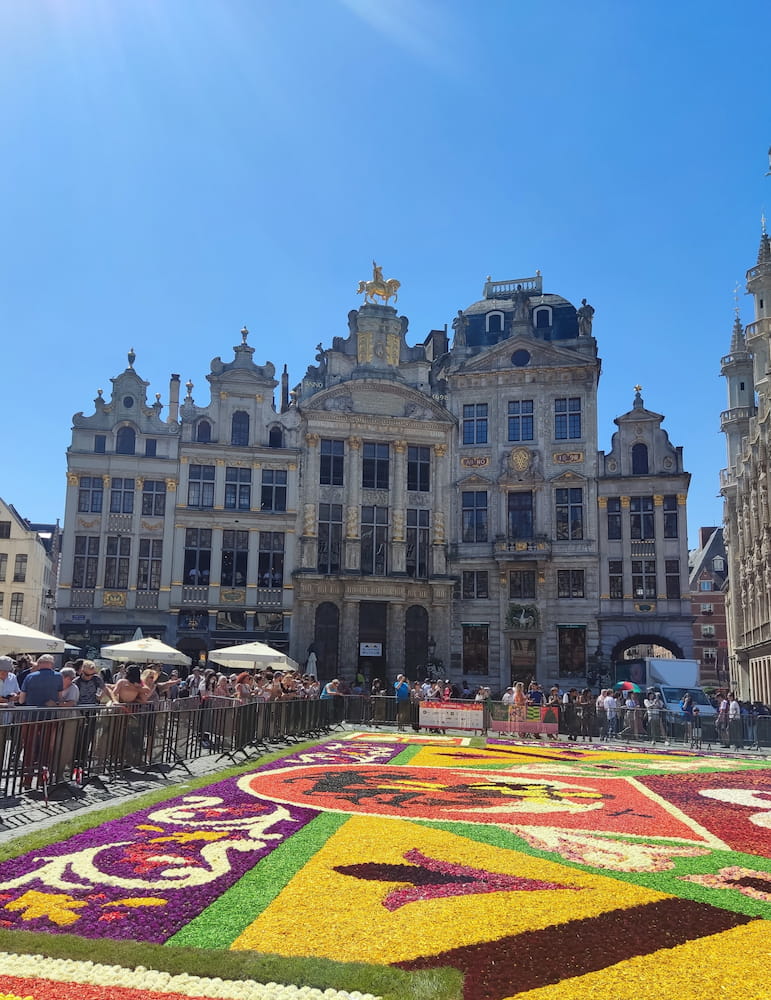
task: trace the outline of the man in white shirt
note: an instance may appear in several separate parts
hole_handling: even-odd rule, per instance
[[[0,656],[0,705],[14,705],[20,690],[16,676],[14,672],[14,662],[9,656]],[[10,712],[5,712],[0,717],[0,721],[4,724],[11,722],[13,717]]]
[[[607,724],[607,735],[610,740],[616,735],[618,718],[617,706],[617,702],[611,691],[607,691],[603,702],[603,706],[605,711]]]

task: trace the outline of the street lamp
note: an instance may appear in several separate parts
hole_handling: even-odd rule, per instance
[[[436,648],[436,642],[433,636],[429,636],[427,647],[427,667],[429,679],[433,679],[433,667]]]

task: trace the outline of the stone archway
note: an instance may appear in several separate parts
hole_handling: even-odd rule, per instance
[[[624,638],[618,641],[611,651],[610,656],[611,663],[623,660],[623,653],[631,647],[642,645],[656,645],[669,650],[676,659],[685,659],[684,654],[681,646],[668,637],[654,634],[636,634]]]

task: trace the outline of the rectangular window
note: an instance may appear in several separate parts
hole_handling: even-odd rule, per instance
[[[488,532],[487,528],[488,520],[488,495],[486,491],[463,491],[462,496],[462,538],[464,542],[483,542],[487,541]]]
[[[366,575],[385,575],[387,571],[388,519],[388,507],[366,505],[361,507],[361,574]]]
[[[389,456],[390,450],[388,444],[374,443],[370,442],[363,445],[362,488],[377,489],[389,489]]]
[[[110,501],[110,513],[124,513],[129,514],[133,513],[134,507],[134,502],[135,480],[132,478],[117,478],[113,477],[111,480]]]
[[[137,580],[137,591],[159,591],[161,582],[162,550],[163,544],[162,539],[140,538]]]
[[[157,453],[157,439],[145,439],[145,457],[156,457]]]
[[[652,496],[632,497],[630,501],[630,536],[632,540],[651,540],[655,538],[654,519],[654,505]]]
[[[489,640],[488,636],[489,628],[488,624],[462,624],[462,652],[463,662],[462,669],[464,674],[487,674],[489,669]]]
[[[340,572],[341,564],[343,509],[341,504],[330,504],[320,503],[319,508],[317,569],[319,573],[331,574]]]
[[[104,587],[108,589],[118,589],[127,590],[129,583],[129,574],[131,543],[131,538],[127,536],[108,536],[106,540],[106,550],[104,580]]]
[[[710,638],[715,636],[715,626],[711,624],[701,625],[701,633],[702,637],[710,637]]]
[[[103,481],[101,476],[90,477],[88,476],[81,476],[79,480],[78,512],[85,513],[101,513],[103,506]]]
[[[666,495],[663,498],[664,534],[664,538],[678,538],[678,504],[676,495]]]
[[[632,588],[633,594],[636,599],[655,599],[657,593],[655,560],[632,560]]]
[[[165,513],[166,491],[166,482],[163,480],[145,480],[142,489],[142,514],[146,516],[156,516],[163,517]]]
[[[622,538],[621,515],[621,502],[620,497],[609,497],[607,500],[607,538],[610,540],[619,540]]]
[[[529,492],[509,492],[507,497],[508,530],[509,538],[513,540],[531,540],[534,536],[533,494]]]
[[[0,538],[10,538],[10,533],[11,521],[0,521]]]
[[[261,502],[261,510],[265,511],[280,512],[286,511],[287,484],[287,471],[264,469],[262,473]]]
[[[429,574],[429,511],[425,509],[407,509],[406,550],[406,571],[409,576],[420,579],[427,579]]]
[[[189,467],[188,498],[188,506],[199,508],[214,508],[214,495],[215,465],[199,465],[195,464]]]
[[[714,663],[717,659],[717,651],[715,647],[705,647],[702,652],[702,658],[704,662],[709,662]]]
[[[26,582],[27,568],[27,562],[28,558],[26,554],[16,554],[14,564],[13,582],[20,583]]]
[[[248,531],[240,530],[224,530],[222,536],[222,545],[220,583],[222,587],[241,587],[245,585],[246,579],[248,552]]]
[[[713,590],[713,585],[712,581],[708,580],[703,580],[699,582],[699,590],[704,592]]]
[[[484,599],[488,598],[488,571],[463,571],[462,576],[462,595],[463,599]]]
[[[0,591],[0,615],[1,617],[4,613],[4,593]]]
[[[534,440],[534,405],[533,400],[523,400],[519,401],[508,401],[508,438],[509,442]]]
[[[191,586],[208,586],[210,578],[211,561],[212,529],[196,528],[185,528],[184,568],[184,583]]]
[[[701,613],[704,614],[709,615],[713,614],[714,608],[713,604],[709,603],[701,603]],[[4,579],[4,577],[0,577],[0,579]]]
[[[623,560],[610,560],[608,564],[609,574],[609,595],[610,599],[617,600],[623,599]]]
[[[320,475],[319,479],[320,485],[342,486],[344,479],[344,440],[322,439],[320,443]]]
[[[234,467],[226,467],[225,478],[225,488],[224,505],[225,509],[246,511],[250,509],[251,503],[251,487],[252,473],[250,468]]]
[[[679,560],[665,560],[665,571],[666,593],[666,598],[676,600],[681,598],[680,575],[680,567]]]
[[[407,488],[411,491],[429,492],[430,488],[430,448],[421,446],[409,446],[407,462]]]
[[[94,438],[94,453],[100,454],[104,454],[106,451],[106,435],[101,434],[97,434]]]
[[[9,613],[10,620],[17,623],[21,623],[23,616],[23,610],[24,594],[16,592],[11,594]]]
[[[568,626],[558,625],[558,651],[559,677],[582,677],[586,675],[586,626]]]
[[[583,598],[585,595],[584,570],[569,570],[557,570],[557,598],[564,599]]]
[[[536,572],[533,570],[525,570],[521,571],[510,571],[509,576],[509,598],[513,600],[518,599],[534,599],[536,596]]]
[[[554,435],[556,440],[577,439],[582,437],[581,397],[555,398],[554,413]]]
[[[96,587],[99,547],[100,540],[98,536],[90,536],[76,535],[75,539],[72,584],[73,589],[92,589]]]
[[[482,404],[468,404],[463,406],[463,419],[462,424],[463,444],[485,444],[488,440],[488,403]]]
[[[283,586],[284,562],[284,551],[285,537],[283,532],[260,531],[259,536],[258,565],[258,578],[261,585],[277,588]]]
[[[556,540],[579,540],[584,538],[583,513],[583,488],[561,488],[556,490]]]
[[[8,555],[5,553],[0,553],[0,582],[5,582],[6,580],[7,569]]]

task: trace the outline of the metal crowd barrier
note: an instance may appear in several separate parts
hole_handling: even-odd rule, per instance
[[[41,791],[46,799],[55,788],[74,794],[77,787],[112,780],[133,771],[167,773],[178,766],[190,772],[186,763],[212,753],[237,764],[281,746],[327,734],[335,723],[330,701],[308,700],[239,703],[229,698],[190,698],[153,705],[114,705],[59,709],[11,709],[0,714],[0,800],[16,797],[28,790]]]

